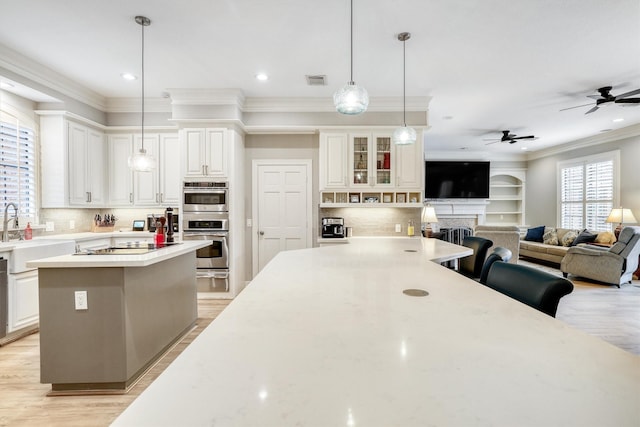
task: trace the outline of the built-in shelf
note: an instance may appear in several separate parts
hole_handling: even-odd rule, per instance
[[[420,192],[385,191],[321,191],[320,208],[327,208],[364,207],[406,207],[411,208],[422,207],[422,200]]]
[[[514,225],[519,226],[524,224],[525,171],[520,169],[498,170],[492,171],[490,179],[490,195],[489,204],[486,210],[486,216],[487,224],[498,225]]]

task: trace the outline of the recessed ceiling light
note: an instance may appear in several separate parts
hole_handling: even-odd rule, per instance
[[[611,121],[615,122],[623,122],[624,120],[624,118],[616,118]]]
[[[523,146],[522,148],[521,146],[521,150],[527,150],[528,148]]]
[[[264,73],[260,73],[256,74],[256,79],[260,81],[264,81],[268,80],[268,75]]]
[[[453,116],[447,115],[445,116],[443,116],[442,119],[445,120],[452,120],[453,118]]]
[[[130,73],[122,73],[121,76],[124,79],[130,81],[136,80],[137,78],[138,77]]]

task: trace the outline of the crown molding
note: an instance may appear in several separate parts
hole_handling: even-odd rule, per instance
[[[245,102],[245,97],[243,91],[239,89],[218,89],[196,88],[174,88],[165,90],[170,95],[172,105],[235,105],[241,110]]]
[[[504,161],[526,161],[527,157],[526,154],[520,153],[516,154],[508,153],[492,153],[484,151],[460,150],[453,151],[449,150],[429,150],[425,143],[425,158],[428,160],[469,160]]]
[[[106,113],[141,113],[141,98],[108,98],[106,101]],[[167,98],[145,98],[145,112],[154,113],[171,113],[172,110],[171,105],[171,100]]]
[[[631,137],[640,136],[640,124],[635,124],[633,125],[580,139],[567,143],[534,152],[527,153],[526,160],[534,160],[555,155],[574,150],[611,142]]]
[[[254,97],[247,98],[243,107],[242,112],[335,112],[335,107],[330,97],[307,97],[303,98],[283,97],[279,98],[273,97]],[[403,102],[402,97],[378,97],[371,98],[367,112],[394,112],[401,111],[403,107]],[[406,111],[427,111],[431,97],[408,97],[406,100]]]
[[[106,99],[101,95],[50,69],[39,63],[32,60],[5,46],[0,44],[0,66],[27,81],[19,81],[19,83],[32,87],[34,82],[43,87],[39,89],[35,89],[55,98],[59,98],[59,94],[64,95],[104,112],[106,108]],[[50,93],[51,89],[58,93]]]

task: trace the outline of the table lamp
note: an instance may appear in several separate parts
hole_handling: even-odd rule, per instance
[[[637,221],[633,214],[631,210],[620,207],[621,208],[613,208],[610,213],[605,222],[610,223],[618,223],[617,227],[615,228],[614,233],[616,239],[618,238],[622,228],[622,224],[636,224]]]
[[[421,221],[424,225],[424,237],[431,237],[432,235],[431,223],[437,223],[438,219],[436,215],[434,207],[429,205],[425,205],[422,210]]]

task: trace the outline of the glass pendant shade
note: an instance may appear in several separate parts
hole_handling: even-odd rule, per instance
[[[335,92],[333,97],[334,99],[334,104],[337,112],[348,115],[355,115],[363,113],[367,110],[369,102],[369,97],[365,88],[357,85],[353,82],[348,82],[347,84]]]
[[[140,149],[137,153],[133,155],[128,158],[128,167],[134,171],[141,172],[149,172],[155,169],[156,163],[155,158],[147,154],[145,149]]]
[[[416,132],[412,127],[403,126],[395,129],[392,136],[393,143],[397,145],[406,145],[415,143],[417,138],[416,136]]]

